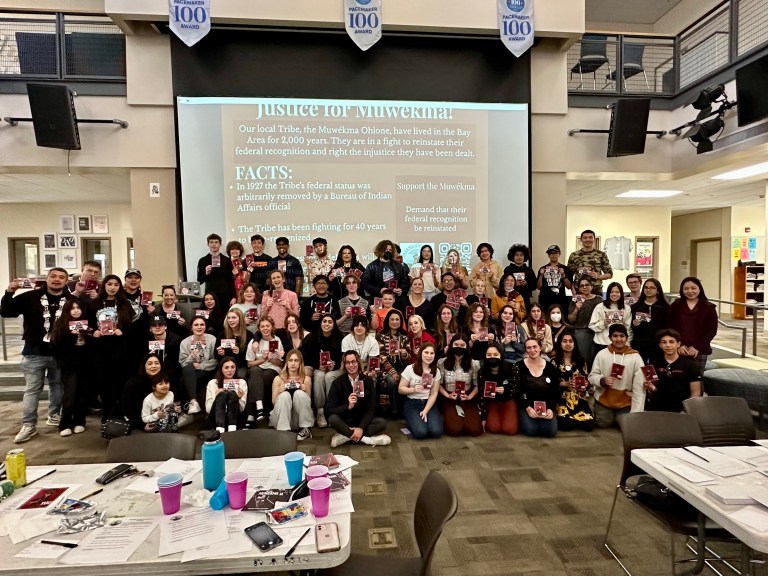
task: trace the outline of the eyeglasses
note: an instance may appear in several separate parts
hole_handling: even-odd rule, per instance
[[[579,284],[579,287],[582,288],[590,288],[593,286],[590,284]]]

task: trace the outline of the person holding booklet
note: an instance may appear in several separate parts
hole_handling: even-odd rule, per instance
[[[532,292],[537,289],[537,279],[536,275],[527,263],[530,261],[530,250],[525,244],[513,244],[508,251],[507,258],[511,263],[504,270],[504,275],[512,275],[515,281],[515,289],[523,298],[526,310],[530,310]]]
[[[394,305],[396,300],[396,296],[393,290],[389,289],[383,289],[381,297],[374,297],[374,304],[370,305],[371,319],[371,326],[374,331],[379,332],[386,329],[386,324],[384,320],[389,314],[391,310],[395,309]],[[399,311],[402,318],[402,312]]]
[[[561,254],[559,245],[550,245],[546,251],[549,261],[547,264],[539,268],[537,277],[538,301],[543,310],[547,310],[553,305],[557,304],[563,309],[567,310],[568,303],[565,289],[572,289],[572,284],[573,276],[569,268],[558,261]]]
[[[515,364],[522,360],[525,354],[525,349],[524,344],[526,336],[521,324],[516,322],[516,316],[514,308],[510,305],[506,305],[501,308],[496,325],[497,341],[502,349],[504,361],[509,364]]]
[[[527,436],[535,436],[554,437],[558,432],[556,415],[557,405],[560,394],[560,383],[558,369],[542,356],[541,347],[538,340],[534,337],[530,337],[525,340],[526,357],[518,364],[519,374],[519,411],[520,431]]]
[[[386,428],[386,419],[375,416],[377,402],[375,384],[370,376],[363,373],[361,360],[356,350],[346,350],[342,356],[343,373],[335,379],[328,394],[324,411],[330,427],[336,432],[331,439],[331,448],[335,448],[350,441],[373,446],[391,444],[391,438],[383,433]]]
[[[205,291],[216,294],[217,301],[228,308],[236,295],[232,261],[228,256],[221,254],[222,240],[218,234],[213,233],[207,236],[207,242],[209,253],[199,259],[197,266],[197,281],[201,284],[205,284]]]
[[[592,431],[595,427],[595,421],[589,402],[589,397],[593,393],[593,388],[588,379],[589,372],[586,363],[577,350],[574,332],[570,329],[565,329],[555,347],[555,354],[552,362],[559,374],[560,398],[557,407],[557,414],[558,428],[565,431],[574,430]]]
[[[68,282],[67,286],[71,294],[79,299],[84,310],[88,308],[92,300],[98,297],[99,285],[99,281],[102,271],[102,266],[100,262],[96,260],[87,260],[83,262],[80,276],[77,280]]]
[[[683,401],[688,398],[702,396],[702,385],[698,367],[693,359],[679,355],[679,350],[682,344],[680,335],[677,331],[667,328],[657,332],[657,342],[664,356],[658,358],[651,364],[652,368],[645,366],[646,410],[653,411],[660,411],[679,412],[683,411]]]
[[[331,291],[337,300],[348,295],[348,290],[347,281],[349,276],[355,276],[358,280],[357,290],[358,297],[363,296],[361,289],[361,279],[365,270],[364,266],[358,262],[356,253],[353,247],[349,245],[342,245],[339,250],[337,258],[329,275],[331,282]]]
[[[276,335],[282,342],[284,350],[301,349],[306,339],[310,334],[301,324],[299,316],[289,312],[285,321],[285,328],[274,331]],[[305,367],[305,372],[311,377],[313,373],[312,367]]]
[[[498,262],[492,259],[494,250],[491,244],[483,242],[477,245],[476,253],[481,261],[474,265],[471,271],[470,285],[473,289],[475,295],[480,296],[485,295],[488,299],[492,298],[499,286],[499,282],[503,274],[503,270]],[[478,280],[483,280],[482,290],[477,284]]]
[[[312,240],[312,244],[306,246],[306,253],[304,258],[304,262],[307,267],[307,277],[310,287],[309,292],[312,297],[315,293],[315,279],[319,276],[324,276],[329,285],[330,283],[329,277],[333,266],[333,262],[328,255],[327,246],[327,239],[319,237]],[[325,289],[327,293],[328,285]]]
[[[160,315],[165,317],[166,323],[168,330],[183,339],[189,335],[189,329],[181,310],[177,306],[177,294],[175,286],[171,285],[163,285],[161,289],[162,299],[160,305],[155,307],[154,316]]]
[[[210,291],[206,291],[198,308],[195,312],[195,317],[202,316],[206,320],[208,333],[216,336],[222,329],[224,325],[224,314],[220,305],[216,294]]]
[[[264,253],[265,238],[259,234],[253,234],[250,238],[252,253],[244,256],[244,261],[245,267],[250,275],[249,281],[257,287],[259,292],[267,291],[268,275],[268,265],[271,259],[269,255]]]
[[[268,265],[268,269],[270,274],[270,282],[273,278],[272,271],[279,271],[283,273],[285,288],[298,296],[302,294],[304,278],[303,274],[303,269],[300,261],[289,253],[290,247],[289,238],[282,236],[275,239],[277,255],[271,259]]]
[[[238,241],[231,241],[227,243],[226,252],[232,263],[232,272],[234,279],[234,290],[236,295],[240,293],[242,287],[250,282],[250,273],[245,263],[244,256],[244,249],[242,244]]]
[[[141,416],[144,423],[144,432],[177,432],[180,425],[181,406],[174,401],[174,395],[170,388],[170,382],[168,377],[164,372],[160,372],[151,378],[152,392],[145,397],[142,404]]]
[[[435,314],[430,300],[426,298],[424,292],[425,286],[423,278],[416,278],[412,279],[410,288],[407,294],[403,297],[401,297],[397,307],[405,313],[406,321],[414,314],[419,315],[424,321],[427,326],[433,326],[435,321]]]
[[[478,361],[485,358],[485,352],[490,342],[495,341],[496,337],[494,328],[490,325],[489,320],[490,316],[487,308],[481,304],[476,302],[470,305],[467,316],[466,326],[466,330],[469,335],[469,346],[471,358]]]
[[[399,310],[391,309],[385,318],[383,323],[386,328],[375,335],[379,345],[380,375],[377,382],[377,388],[379,396],[379,409],[382,414],[387,414],[394,418],[402,413],[402,397],[396,393],[401,374],[405,368],[410,358],[408,350],[408,339],[407,334],[402,328],[403,323],[402,314]]]
[[[216,340],[216,355],[219,360],[225,357],[231,357],[236,363],[238,367],[238,378],[244,378],[247,374],[247,363],[246,356],[248,345],[252,338],[251,333],[247,330],[243,314],[238,308],[232,308],[227,314],[224,323],[224,328],[219,334]]]
[[[366,268],[362,278],[362,286],[369,300],[382,296],[385,289],[391,290],[397,298],[407,291],[409,283],[407,274],[402,264],[395,259],[395,252],[394,243],[388,240],[381,240],[374,249],[375,258]]]
[[[362,315],[352,317],[352,332],[343,338],[341,344],[341,349],[342,353],[352,351],[357,354],[360,364],[360,371],[366,373],[373,372],[368,375],[376,375],[375,371],[369,370],[369,358],[374,357],[378,358],[380,351],[379,345],[374,335],[368,333],[368,323],[366,317]]]
[[[572,327],[565,321],[567,308],[559,304],[552,304],[547,310],[548,326],[549,324],[552,335],[553,347],[556,346],[559,339],[564,330]],[[549,355],[552,356],[555,350]]]
[[[254,336],[258,330],[258,319],[261,315],[261,303],[260,305],[261,296],[257,287],[251,283],[247,283],[242,286],[239,291],[237,297],[237,302],[231,306],[230,310],[237,309],[241,311],[243,315],[246,329]]]
[[[360,279],[354,274],[349,274],[343,278],[343,283],[345,295],[340,298],[336,304],[334,315],[338,327],[341,333],[346,336],[352,331],[353,327],[352,320],[354,316],[365,315],[370,315],[369,308],[370,303],[358,293],[360,285]]]
[[[311,403],[312,387],[312,380],[305,375],[303,357],[300,351],[292,350],[287,353],[285,364],[281,372],[272,382],[272,402],[274,407],[270,415],[270,424],[276,429],[297,432],[297,442],[312,438],[311,428],[314,422]]]
[[[187,410],[190,415],[201,411],[197,398],[198,391],[202,390],[215,372],[218,362],[215,354],[216,338],[207,332],[207,321],[202,317],[197,317],[192,320],[191,327],[192,334],[181,342],[179,360],[182,367],[182,377],[188,403]]]
[[[464,324],[467,309],[470,303],[470,298],[473,303],[478,300],[476,296],[468,296],[465,289],[461,288],[456,276],[449,270],[442,273],[441,278],[441,292],[433,297],[430,301],[431,306],[435,309],[439,309],[442,305],[447,304],[452,311],[460,326]]]
[[[593,349],[596,354],[610,343],[608,331],[610,326],[614,324],[622,324],[626,327],[631,341],[632,327],[632,313],[630,307],[625,305],[622,287],[619,282],[613,282],[608,285],[606,300],[594,308],[588,327],[594,333],[593,340]]]
[[[315,406],[317,410],[317,417],[316,421],[319,428],[324,428],[328,426],[324,413],[324,408],[328,392],[333,382],[342,373],[341,362],[341,350],[342,336],[335,323],[331,314],[326,313],[321,316],[319,329],[308,337],[302,347],[302,352],[306,361],[306,365],[313,367],[313,397]]]
[[[328,291],[329,285],[329,281],[327,276],[322,274],[317,274],[312,278],[313,294],[308,298],[306,298],[300,306],[300,314],[301,324],[311,333],[316,332],[319,328],[321,317],[325,314],[332,314],[335,304],[335,300]]]
[[[142,417],[142,409],[144,400],[147,396],[152,394],[152,379],[163,371],[161,360],[157,353],[152,352],[147,354],[142,358],[138,372],[131,377],[125,385],[121,400],[123,415],[128,418],[133,429],[142,430],[146,424]],[[190,421],[192,417],[186,416],[183,423]],[[174,399],[179,400],[178,395],[174,394]]]
[[[271,289],[263,293],[261,306],[262,316],[269,316],[272,320],[275,328],[278,329],[284,328],[286,316],[290,311],[298,315],[300,311],[297,294],[289,289],[285,287],[286,273],[278,269],[270,272],[269,279]]]
[[[459,332],[459,326],[456,317],[449,306],[442,304],[437,311],[437,318],[433,332],[435,336],[438,358],[443,357],[447,354],[448,345],[453,335]]]
[[[667,327],[669,311],[670,307],[664,296],[663,289],[660,282],[654,278],[648,278],[643,284],[641,294],[637,302],[632,305],[632,331],[631,346],[639,352],[644,362],[648,363],[657,357],[660,353],[656,336],[659,330]]]
[[[86,417],[86,381],[83,375],[91,364],[89,329],[81,300],[72,297],[64,304],[61,316],[54,324],[51,339],[52,350],[61,374],[63,389],[62,405],[59,424],[60,436],[65,437],[85,431]]]
[[[168,331],[164,316],[160,314],[149,317],[149,337],[147,341],[147,349],[151,352],[155,352],[161,360],[163,371],[170,377],[172,389],[176,395],[180,397],[179,393],[179,387],[182,375],[182,370],[179,360],[180,352],[181,338],[175,334]]]
[[[263,315],[259,322],[259,335],[247,346],[246,359],[248,370],[248,395],[246,409],[248,413],[245,428],[255,428],[257,422],[264,419],[266,415],[263,402],[266,390],[271,390],[272,383],[284,365],[285,349],[281,340],[275,335],[275,324],[271,317]]]
[[[613,271],[606,253],[596,248],[596,236],[594,231],[587,229],[582,232],[580,236],[581,248],[571,253],[566,264],[575,278],[580,278],[584,276],[588,276],[592,284],[592,290],[594,294],[602,296],[602,281],[613,278]]]
[[[422,317],[417,314],[413,314],[407,321],[408,327],[408,348],[410,355],[409,363],[413,363],[417,360],[421,346],[427,342],[435,344],[434,338],[426,330],[426,326]]]
[[[588,380],[594,387],[595,402],[594,414],[597,427],[604,428],[614,425],[618,416],[624,413],[643,411],[645,402],[643,362],[639,354],[627,344],[628,336],[626,327],[622,324],[612,324],[609,329],[611,344],[596,355]]]
[[[517,435],[519,426],[519,421],[517,403],[517,397],[519,386],[519,370],[517,365],[513,365],[503,361],[504,352],[497,341],[488,345],[486,356],[478,374],[478,387],[485,406],[485,431],[490,433],[512,435]]]
[[[445,433],[450,436],[459,436],[463,434],[474,437],[482,435],[483,431],[482,420],[477,402],[479,391],[477,381],[480,365],[479,361],[472,359],[468,349],[469,339],[465,334],[457,333],[451,340],[447,356],[438,361],[438,368],[442,376],[439,392],[442,397],[442,409]]]
[[[421,292],[424,299],[429,300],[438,293],[439,277],[439,270],[436,264],[434,263],[433,252],[431,245],[426,244],[421,247],[418,261],[414,265],[410,270],[409,275],[411,279],[411,288],[413,285],[413,280],[420,279],[422,283],[422,288]]]
[[[505,305],[511,305],[515,312],[515,321],[519,323],[523,322],[526,316],[527,312],[523,297],[516,289],[516,281],[513,275],[504,273],[500,280],[499,287],[491,300],[491,314],[492,318],[497,319],[500,311]]]
[[[227,357],[221,360],[214,378],[209,381],[206,392],[205,409],[209,420],[219,432],[236,430],[239,416],[245,409],[248,391],[246,381],[237,377],[238,366],[232,358]]]
[[[406,367],[402,374],[398,387],[399,394],[406,396],[404,404],[404,415],[413,439],[441,438],[443,431],[442,413],[435,406],[442,377],[440,372],[437,368],[435,346],[431,343],[424,343],[421,348],[419,357],[415,363]]]
[[[631,307],[639,300],[642,295],[642,288],[643,284],[642,277],[636,273],[630,273],[625,278],[625,282],[630,292],[624,298],[626,305]]]
[[[553,349],[552,331],[548,324],[541,306],[534,302],[531,306],[527,317],[521,325],[525,334],[525,338],[536,338],[539,342],[543,355],[549,356]]]
[[[589,326],[594,311],[602,302],[602,298],[594,294],[592,282],[588,276],[581,277],[575,282],[578,290],[573,296],[568,309],[567,321],[574,329],[578,348],[590,367],[594,356],[594,334]]]
[[[461,265],[461,260],[459,252],[454,248],[450,248],[446,254],[443,260],[441,268],[441,273],[444,274],[450,272],[455,281],[455,287],[467,290],[469,287],[469,273],[465,266]]]

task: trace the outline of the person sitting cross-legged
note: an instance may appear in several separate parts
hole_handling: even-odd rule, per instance
[[[325,406],[325,413],[329,424],[336,432],[331,441],[331,448],[336,447],[350,441],[371,445],[387,445],[391,443],[391,437],[382,433],[386,427],[386,419],[375,416],[377,399],[374,381],[371,377],[361,372],[361,363],[359,355],[353,350],[348,350],[343,354],[342,361],[343,374],[334,380],[328,395]]]

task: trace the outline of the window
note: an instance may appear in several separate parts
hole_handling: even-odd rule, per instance
[[[9,253],[10,275],[11,279],[24,278],[32,278],[37,277],[40,272],[39,261],[39,238],[9,238]]]

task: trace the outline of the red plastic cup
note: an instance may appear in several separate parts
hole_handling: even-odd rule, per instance
[[[328,477],[329,471],[327,467],[323,465],[315,465],[307,468],[305,472],[305,477],[308,481],[315,478]]]
[[[233,472],[225,476],[225,480],[230,507],[236,510],[241,509],[245,506],[246,500],[246,493],[248,474],[244,472]]]
[[[329,512],[330,497],[332,481],[326,477],[314,478],[308,482],[308,489],[309,487],[313,515],[317,518],[321,518],[327,516]]]

